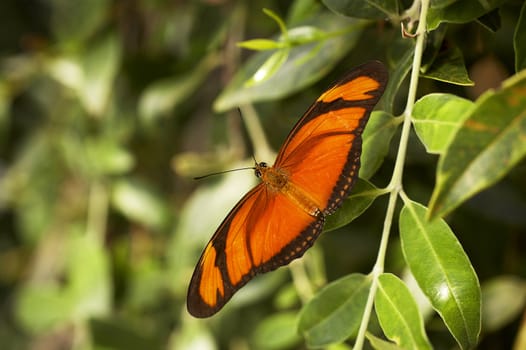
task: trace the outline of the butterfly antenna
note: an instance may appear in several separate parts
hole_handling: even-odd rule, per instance
[[[219,175],[227,173],[232,172],[243,170],[249,170],[249,169],[253,170],[256,168],[254,167],[245,167],[241,168],[231,169],[228,170],[211,173],[201,176],[194,177],[194,180],[199,180],[212,176]]]

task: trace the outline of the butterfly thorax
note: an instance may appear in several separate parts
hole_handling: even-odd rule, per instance
[[[322,215],[321,205],[305,191],[290,181],[288,172],[280,168],[269,166],[265,162],[261,162],[256,164],[255,171],[256,176],[265,184],[267,189],[272,193],[280,193],[297,205],[303,209],[310,215],[316,217]]]

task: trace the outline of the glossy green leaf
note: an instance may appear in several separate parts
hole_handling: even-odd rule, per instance
[[[526,281],[515,276],[505,275],[500,276],[487,281],[482,284],[482,326],[485,332],[493,332],[508,325],[522,314],[526,306]]]
[[[476,193],[493,184],[504,176],[526,155],[526,70],[504,82],[500,90],[487,92],[478,99],[447,149],[440,159],[438,166],[436,185],[430,203],[430,210],[433,215],[440,215],[449,212]]]
[[[330,231],[336,229],[345,225],[352,221],[363,213],[382,192],[373,185],[367,181],[359,178],[354,187],[350,195],[343,203],[341,207],[333,214],[327,217],[325,228],[325,231]]]
[[[395,118],[386,112],[376,111],[371,114],[370,119],[364,131],[362,138],[363,139],[361,161],[361,166],[359,172],[359,176],[363,179],[368,179],[373,176],[382,164],[389,150],[392,138],[397,129],[399,124],[403,121],[402,118]]]
[[[427,69],[425,73],[421,73],[421,76],[424,77],[453,84],[464,86],[471,86],[475,84],[470,80],[465,65],[462,53],[458,47],[453,47],[445,51],[440,52],[436,57],[431,66]]]
[[[346,30],[346,34],[328,37],[322,41],[293,47],[290,50],[287,61],[269,78],[257,84],[246,86],[245,82],[252,77],[261,66],[273,53],[266,51],[256,53],[237,73],[229,84],[214,102],[214,111],[221,112],[248,103],[277,99],[291,94],[300,90],[318,80],[330,71],[333,66],[354,46],[360,35],[365,23],[357,20],[353,21],[343,18],[337,18],[327,13],[318,16],[312,21],[303,25],[314,26],[328,33]]]
[[[322,0],[323,4],[336,13],[341,15],[355,18],[374,19],[384,19],[387,17],[385,12],[381,10],[385,10],[393,13],[397,12],[396,7],[396,1],[359,1],[337,0]]]
[[[427,24],[428,30],[433,30],[437,28],[439,24],[443,22],[458,23],[465,23],[473,21],[503,4],[507,0],[488,0],[484,1],[474,0],[463,0],[461,1],[457,1],[447,6],[431,6],[428,11],[427,19],[428,25]]]
[[[245,82],[245,87],[250,87],[255,85],[260,84],[272,77],[285,63],[288,57],[289,57],[290,49],[286,48],[285,49],[281,49],[272,53],[253,75]]]
[[[392,340],[402,348],[409,349],[432,349],[431,345],[425,333],[424,326],[418,307],[408,288],[402,281],[392,274],[383,274],[378,277],[378,289],[375,298],[375,308],[381,327],[388,339]]]
[[[526,1],[522,6],[517,25],[515,29],[514,38],[515,64],[515,69],[517,73],[521,70],[526,69],[526,35],[523,34],[526,33]]]
[[[305,338],[308,346],[313,347],[323,347],[333,343],[338,343],[356,335],[361,321],[371,283],[370,277],[360,274],[352,274],[331,283],[322,289],[301,310],[298,330]]]
[[[480,320],[481,299],[479,282],[474,270],[468,258],[459,242],[444,220],[438,219],[427,221],[428,212],[426,208],[415,202],[404,200],[404,206],[401,212],[399,225],[402,250],[406,261],[415,279],[423,292],[429,299],[433,307],[440,315],[446,325],[461,347],[465,349],[474,347],[477,343],[481,325]]]
[[[474,105],[471,101],[455,96],[457,95],[435,93],[427,95],[423,97],[415,103],[413,110],[413,123],[416,132],[419,138],[425,146],[428,153],[443,153],[456,132],[467,116],[470,109]]]
[[[297,332],[297,315],[294,311],[287,313],[281,313],[275,314],[265,319],[259,324],[251,338],[256,349],[285,349],[290,348],[301,341],[301,338]]]

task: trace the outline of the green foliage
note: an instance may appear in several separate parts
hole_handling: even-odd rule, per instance
[[[521,321],[526,303],[526,216],[526,3],[514,0],[437,0],[408,2],[387,0],[208,1],[23,1],[7,0],[0,5],[3,29],[0,35],[0,285],[0,342],[2,348],[77,349],[299,349],[322,346],[331,350],[370,347],[377,349],[478,348],[524,348],[525,323]],[[253,165],[252,153],[269,163],[293,124],[328,85],[352,67],[372,59],[383,61],[390,71],[388,87],[364,131],[360,176],[350,196],[327,222],[324,233],[299,264],[259,277],[243,288],[222,311],[208,321],[192,319],[186,312],[186,293],[191,273],[202,249],[228,211],[257,180],[249,172],[234,172],[195,182],[192,176]]]

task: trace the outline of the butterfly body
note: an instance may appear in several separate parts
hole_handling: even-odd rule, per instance
[[[369,116],[382,94],[387,81],[387,71],[380,62],[369,62],[351,71],[319,97],[292,129],[280,150],[273,167],[263,162],[255,164],[255,174],[262,181],[243,197],[230,212],[218,228],[203,252],[192,277],[188,291],[187,304],[189,312],[196,317],[209,317],[222,308],[232,295],[257,274],[273,270],[303,255],[322,231],[326,216],[331,214],[341,206],[342,202],[349,194],[358,176],[362,141],[361,136]]]
[[[305,191],[290,181],[288,173],[284,170],[276,167],[269,167],[266,163],[262,162],[256,165],[256,176],[260,178],[268,193],[268,195],[275,195],[280,194],[284,196],[293,203],[310,215],[316,217],[323,214],[320,208],[320,203],[318,203]]]

